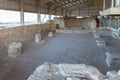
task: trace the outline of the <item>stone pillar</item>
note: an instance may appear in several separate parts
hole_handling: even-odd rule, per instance
[[[35,43],[39,44],[41,41],[41,34],[39,33],[35,35]]]

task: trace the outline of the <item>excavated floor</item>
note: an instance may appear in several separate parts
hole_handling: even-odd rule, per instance
[[[93,36],[94,35],[86,33],[82,34],[83,33],[77,34],[73,34],[75,33],[67,34],[61,33],[59,34],[55,34],[55,37],[52,38],[48,38],[46,43],[44,44],[35,44],[34,40],[30,40],[26,42],[23,43],[24,48],[23,49],[23,54],[15,59],[9,59],[12,60],[8,63],[5,63],[0,69],[0,80],[27,80],[27,79],[33,72],[36,68],[46,62],[49,63],[54,63],[56,64],[61,63],[78,64],[82,64],[82,63],[93,66],[97,68],[104,74],[108,71],[113,70],[117,70],[120,68],[120,64],[116,63],[112,63],[112,65],[109,69],[107,66],[105,62],[105,54],[109,49],[109,47],[112,51],[112,49],[116,50],[115,49],[119,52],[120,44],[120,40],[113,39],[111,36],[102,36],[102,37],[107,43],[108,48],[104,47],[101,47],[97,46],[96,41]]]

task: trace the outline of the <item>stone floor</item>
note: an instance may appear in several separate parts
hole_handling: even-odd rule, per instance
[[[83,33],[77,34],[78,33],[66,34],[61,33],[59,34],[55,34],[55,37],[51,38],[48,38],[46,43],[41,45],[37,44],[32,40],[25,42],[23,44],[24,47],[23,50],[24,51],[22,55],[15,59],[10,59],[10,62],[8,63],[3,63],[5,64],[0,67],[0,80],[27,80],[27,79],[39,65],[41,65],[46,62],[49,63],[53,63],[57,64],[61,63],[78,64],[82,64],[82,63],[93,66],[99,69],[101,73],[105,74],[108,71],[112,70],[116,70],[120,69],[120,64],[116,63],[112,63],[113,67],[112,65],[109,69],[107,66],[105,62],[105,54],[110,48],[111,50],[113,49],[116,51],[120,52],[120,40],[114,39],[110,36],[104,35],[106,36],[102,36],[103,40],[104,38],[106,42],[107,40],[107,48],[105,47],[101,47],[97,46],[96,41],[93,36],[94,35],[86,33],[82,34]]]

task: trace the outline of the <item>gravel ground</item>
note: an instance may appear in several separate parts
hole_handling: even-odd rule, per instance
[[[56,64],[61,63],[78,64],[83,64],[81,63],[87,64],[93,66],[97,68],[104,74],[109,70],[116,70],[120,69],[120,64],[116,63],[112,63],[112,65],[109,69],[107,66],[105,62],[105,54],[109,49],[110,47],[111,51],[113,49],[116,51],[120,52],[119,50],[120,46],[120,40],[113,39],[111,36],[102,36],[102,37],[107,43],[107,47],[101,47],[97,46],[96,41],[93,37],[93,36],[94,35],[85,33],[83,34],[73,34],[75,33],[69,34],[64,34],[60,33],[62,34],[55,34],[55,37],[51,38],[48,38],[46,43],[44,44],[35,44],[33,39],[23,43],[23,54],[17,58],[10,61],[11,62],[3,65],[5,66],[1,66],[0,73],[0,80],[27,80],[27,79],[32,73],[35,69],[37,67],[40,65],[41,65],[46,62],[49,63],[54,63]],[[5,69],[2,69],[3,68]]]

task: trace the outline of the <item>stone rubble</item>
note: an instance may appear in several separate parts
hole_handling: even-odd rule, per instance
[[[39,44],[41,41],[41,34],[39,33],[35,35],[35,43]]]
[[[49,32],[48,35],[48,37],[53,37],[53,32]]]
[[[108,52],[104,55],[106,55],[106,60],[105,60],[108,67],[110,67],[112,62],[114,61],[112,60],[116,61],[120,61],[120,54],[118,53],[114,53],[114,55],[113,55],[109,52]]]
[[[94,67],[85,65],[86,64],[57,64],[59,65],[55,64],[44,64],[42,65],[36,69],[34,73],[27,79],[29,80],[102,80],[103,76],[99,71],[99,70]],[[56,75],[57,76],[60,75],[63,77],[59,77],[56,79]]]
[[[27,80],[120,80],[120,69],[118,72],[114,71],[109,71],[108,70],[107,75],[105,75],[101,74],[99,70],[97,68],[83,64],[57,64],[59,65],[55,64],[50,64],[46,63],[42,65],[36,68],[36,69],[33,73]]]
[[[119,70],[118,72],[114,71],[108,71],[107,74],[108,80],[120,80]]]
[[[12,42],[14,43],[10,43],[8,49],[8,56],[11,57],[16,57],[20,55],[21,55],[22,51],[21,47],[22,49],[22,43],[18,42],[19,43],[15,42]]]

